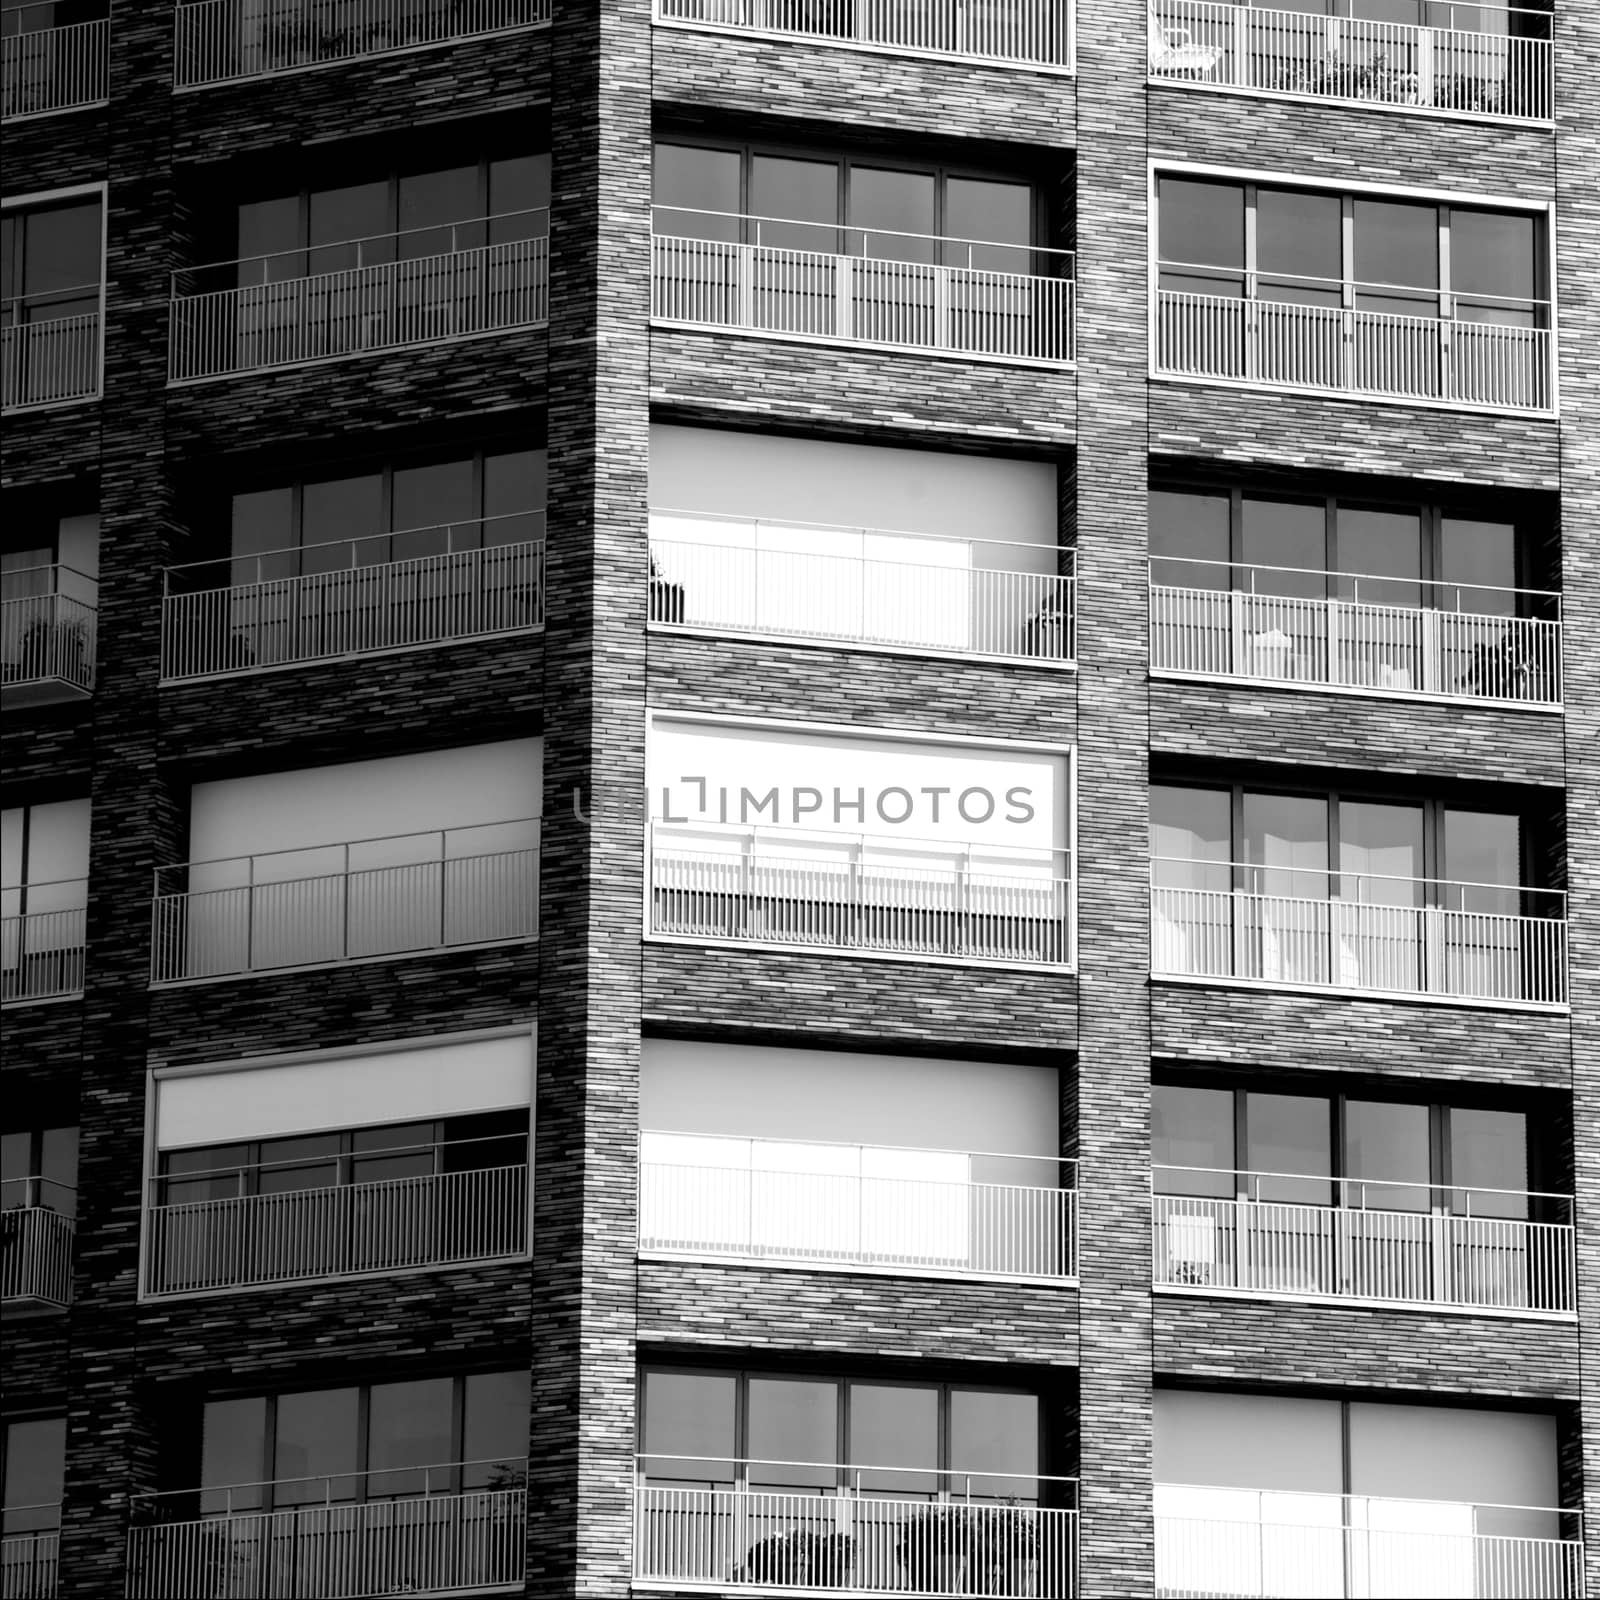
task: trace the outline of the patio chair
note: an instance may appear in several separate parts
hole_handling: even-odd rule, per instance
[[[1190,30],[1162,25],[1152,9],[1148,14],[1149,36],[1149,66],[1152,73],[1158,75],[1185,73],[1208,75],[1213,72],[1223,53],[1219,50],[1192,43]]]

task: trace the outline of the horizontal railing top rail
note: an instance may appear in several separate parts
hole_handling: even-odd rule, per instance
[[[351,571],[439,559],[439,555],[475,553],[511,555],[540,545],[546,512],[540,508],[523,511],[457,519],[451,522],[378,531],[320,543],[286,546],[171,565],[163,571],[164,593],[184,595],[245,587],[259,583],[282,583],[329,577]],[[361,561],[363,546],[444,534],[447,549],[436,554],[390,558],[379,561]],[[497,531],[533,522],[541,537],[454,547],[457,532],[476,531],[484,541],[490,528]],[[263,571],[264,564],[285,559],[318,563],[302,571],[268,576]],[[254,577],[237,577],[240,568],[254,563]],[[349,557],[334,564],[324,559],[335,551]]]
[[[424,840],[439,840],[440,856],[423,858],[422,862],[407,861],[372,863],[373,870],[382,870],[386,867],[425,864],[442,860],[465,859],[478,852],[467,852],[461,857],[447,857],[443,853],[447,840],[463,835],[491,830],[537,826],[541,817],[523,817],[483,823],[350,840],[293,846],[242,856],[199,859],[156,867],[157,893],[162,893],[162,874],[184,873],[203,867],[247,865],[288,856],[300,856],[337,851],[346,852],[364,847]],[[483,854],[498,854],[530,848],[525,845],[487,849]],[[341,875],[323,872],[310,874],[314,877]],[[269,879],[264,882],[270,884],[286,880]],[[347,867],[343,870],[367,870]]]
[[[925,1155],[955,1155],[974,1158],[1037,1163],[1054,1167],[1075,1176],[1078,1164],[1076,1158],[961,1148],[950,1146],[908,1146],[863,1141],[803,1139],[780,1135],[742,1135],[698,1132],[690,1129],[649,1128],[640,1130],[640,1138],[655,1136],[732,1144],[778,1143],[787,1148],[804,1148],[888,1151],[899,1153]]]
[[[370,1161],[417,1155],[426,1152],[460,1151],[476,1146],[504,1145],[514,1140],[528,1141],[526,1130],[513,1130],[502,1133],[455,1140],[417,1141],[321,1155],[312,1155],[253,1163],[234,1163],[205,1168],[188,1168],[175,1172],[154,1175],[147,1180],[153,1197],[165,1186],[199,1181],[214,1182],[223,1177],[243,1179],[249,1173],[269,1173],[281,1170],[305,1172],[332,1167],[342,1171],[348,1171]],[[231,1197],[208,1196],[201,1200],[175,1202],[183,1205],[204,1204],[206,1200]],[[412,1181],[418,1174],[395,1180],[376,1179],[371,1182]],[[273,1190],[274,1195],[292,1191]]]
[[[707,820],[651,818],[651,835],[674,833],[769,846],[776,851],[797,851],[795,859],[812,865],[847,864],[839,858],[815,854],[820,849],[882,850],[893,855],[962,855],[969,871],[980,854],[992,858],[981,863],[986,868],[1046,866],[1070,872],[1072,853],[1070,847],[1006,845],[990,842],[840,831],[765,823],[727,824]],[[901,864],[892,859],[870,862],[859,856],[855,864],[890,866]],[[730,860],[739,859],[732,851],[725,852]],[[919,863],[904,863],[914,869]]]
[[[37,323],[57,320],[46,317],[27,317],[18,313],[36,307],[49,307],[72,304],[80,300],[97,298],[101,295],[103,286],[100,280],[72,286],[55,286],[46,291],[8,295],[0,299],[0,315],[8,332],[27,328]],[[86,314],[79,312],[67,312],[61,320],[67,320]]]
[[[60,880],[42,880],[32,879],[10,883],[0,884],[0,893],[6,894],[31,893],[38,890],[63,888],[71,886],[87,886],[87,877],[74,877]],[[63,907],[51,909],[64,910],[82,910],[82,907]]]
[[[651,541],[678,544],[701,542],[658,531],[658,521],[664,524],[675,518],[694,524],[714,524],[755,529],[769,528],[787,531],[887,537],[896,540],[920,540],[934,546],[967,546],[999,551],[1018,551],[1050,556],[1066,569],[1057,576],[1072,576],[1076,552],[1069,547],[1018,540],[1002,540],[965,535],[933,534],[917,530],[903,530],[863,524],[834,524],[793,519],[706,512],[667,507],[650,508]],[[838,551],[814,551],[819,556],[840,558]],[[806,555],[814,552],[785,549],[782,555]],[[745,547],[713,544],[709,547],[737,550]]]
[[[281,250],[191,265],[173,270],[171,280],[173,298],[180,299],[200,291],[180,287],[183,282],[199,274],[247,267],[259,263],[303,262],[322,252],[356,250],[355,261],[321,271],[301,270],[274,277],[265,274],[259,283],[226,285],[230,289],[253,289],[361,268],[445,256],[486,247],[487,237],[460,242],[465,230],[484,230],[496,224],[535,218],[544,223],[544,232],[531,235],[537,239],[548,233],[549,207],[539,207],[431,224],[366,236],[354,236],[302,244]],[[404,239],[434,239],[441,234],[449,234],[449,249],[429,248],[414,256],[378,255],[379,250],[392,250]]]
[[[285,1509],[304,1509],[319,1504],[342,1504],[365,1499],[383,1500],[420,1498],[435,1494],[457,1493],[459,1476],[469,1469],[506,1470],[516,1481],[484,1487],[522,1488],[526,1475],[527,1457],[499,1457],[445,1462],[397,1464],[380,1468],[357,1469],[342,1473],[250,1481],[136,1493],[128,1496],[135,1522],[168,1520],[160,1515],[161,1509],[178,1501],[223,1495],[225,1509],[216,1515],[259,1515],[262,1505],[233,1507],[234,1497],[246,1494],[264,1499],[266,1492],[319,1484],[322,1490],[321,1499],[294,1498]],[[425,1488],[375,1496],[365,1492],[373,1479],[391,1479],[423,1473]],[[353,1486],[350,1493],[335,1493],[341,1485]],[[443,1487],[433,1488],[434,1479],[443,1479]]]
[[[658,225],[663,217],[689,217],[711,219],[739,225],[742,232],[752,224],[754,237],[745,240],[709,238],[704,243],[734,245],[743,243],[759,247],[767,245],[760,235],[763,228],[801,229],[818,236],[832,236],[834,243],[812,246],[787,244],[773,248],[794,248],[827,255],[846,255],[904,266],[978,267],[973,251],[1001,251],[1016,256],[1037,257],[1045,266],[1065,269],[1022,274],[1072,279],[1075,254],[1072,250],[1039,244],[916,233],[902,230],[738,212],[730,212],[657,203],[652,208],[654,234],[664,237],[685,237]],[[920,246],[934,246],[966,252],[967,260],[926,261],[869,247],[873,240],[913,241]],[[851,247],[859,239],[859,248]]]
[[[0,599],[7,602],[46,598],[60,592],[59,587],[60,577],[65,576],[77,580],[90,589],[98,589],[98,575],[87,573],[67,563],[54,562],[22,567],[10,567],[0,574]],[[50,573],[52,586],[49,590],[19,594],[14,592],[17,581],[38,573]]]
[[[701,1455],[646,1450],[636,1454],[636,1468],[642,1481],[648,1476],[675,1482],[671,1475],[652,1468],[652,1463],[673,1463],[692,1467],[704,1465],[727,1469],[741,1481],[750,1482],[749,1468],[797,1469],[814,1473],[830,1471],[838,1475],[840,1490],[860,1494],[859,1477],[864,1473],[925,1479],[933,1476],[949,1482],[941,1488],[961,1484],[963,1497],[970,1495],[973,1482],[1002,1482],[1023,1485],[1050,1485],[1051,1492],[1077,1494],[1078,1478],[1039,1472],[1025,1473],[992,1468],[882,1465],[867,1463]],[[691,1481],[708,1481],[708,1474],[685,1474]]]
[[[1366,1197],[1369,1190],[1388,1192],[1399,1190],[1429,1198],[1433,1204],[1449,1203],[1462,1196],[1470,1216],[1473,1196],[1494,1196],[1567,1208],[1573,1208],[1574,1196],[1553,1191],[1531,1191],[1442,1181],[1431,1183],[1323,1173],[1297,1173],[1156,1163],[1152,1168],[1152,1182],[1161,1173],[1183,1174],[1230,1179],[1246,1191],[1246,1199],[1258,1199],[1261,1185],[1276,1182],[1291,1184],[1324,1184],[1341,1197],[1341,1204],[1348,1209],[1392,1210],[1384,1206],[1368,1206]],[[1159,1198],[1177,1200],[1233,1200],[1234,1196],[1184,1194],[1162,1191]],[[1485,1220],[1504,1221],[1523,1220],[1490,1213]],[[1301,1204],[1310,1202],[1274,1200],[1267,1203]]]
[[[1230,298],[1297,309],[1366,310],[1358,306],[1324,306],[1320,303],[1271,300],[1260,295],[1260,289],[1310,289],[1358,294],[1369,293],[1392,299],[1411,299],[1420,307],[1430,302],[1443,305],[1440,320],[1450,320],[1452,304],[1486,308],[1500,307],[1548,316],[1551,300],[1537,295],[1504,295],[1486,291],[1452,289],[1435,285],[1325,276],[1297,271],[1276,271],[1217,262],[1196,262],[1159,258],[1157,269],[1242,286],[1247,292]],[[1370,309],[1376,315],[1395,313],[1393,306]]]
[[[0,1181],[0,1204],[5,1210],[22,1209],[43,1209],[59,1211],[60,1207],[46,1204],[46,1194],[58,1197],[74,1205],[78,1188],[74,1185],[38,1174],[29,1174]],[[19,1199],[13,1197],[19,1192],[23,1196]]]
[[[1236,561],[1163,554],[1148,557],[1152,583],[1175,587],[1186,587],[1157,577],[1157,568],[1200,569],[1202,573],[1245,577],[1248,582],[1209,586],[1213,592],[1261,593],[1268,599],[1314,603],[1325,598],[1347,598],[1342,595],[1303,595],[1256,589],[1257,574],[1279,575],[1302,584],[1320,580],[1325,586],[1349,585],[1353,592],[1348,598],[1358,601],[1361,584],[1412,590],[1428,598],[1428,609],[1441,609],[1510,621],[1516,619],[1500,611],[1478,611],[1463,602],[1463,596],[1503,596],[1527,608],[1541,607],[1553,609],[1559,621],[1562,599],[1561,591],[1471,582],[1463,580],[1274,565],[1269,563]],[[1440,605],[1440,597],[1453,597],[1454,605]],[[1381,600],[1374,603],[1404,608],[1400,603]]]
[[[1152,855],[1150,859],[1153,872],[1159,866],[1180,866],[1195,872],[1220,873],[1227,870],[1237,875],[1324,879],[1331,885],[1348,879],[1358,884],[1393,884],[1434,891],[1455,890],[1483,891],[1497,895],[1546,898],[1565,910],[1567,891],[1533,886],[1383,874],[1362,870],[1292,864],[1240,862],[1227,859]],[[1399,911],[1438,908],[1431,904],[1359,899],[1358,903]],[[1235,885],[1234,892],[1267,893],[1270,898],[1313,899],[1303,894],[1276,894],[1270,891],[1241,890]],[[1161,888],[1205,892],[1209,885],[1161,884]],[[1216,893],[1229,893],[1228,885],[1217,886]],[[1330,893],[1330,898],[1352,898]]]

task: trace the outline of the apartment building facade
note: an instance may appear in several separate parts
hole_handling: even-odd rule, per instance
[[[65,0],[5,12],[3,1147],[3,1593],[23,1597],[736,1594],[1581,1596],[1600,1586],[1600,527],[1599,12],[1574,0],[1505,7],[1444,0],[196,0],[173,7]]]

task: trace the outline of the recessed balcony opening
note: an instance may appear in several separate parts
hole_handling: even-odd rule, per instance
[[[490,446],[468,454],[244,490],[204,514],[228,519],[227,554],[168,568],[163,599],[162,680],[170,683],[538,630],[543,625],[545,451]]]
[[[172,281],[169,381],[179,383],[460,340],[544,324],[548,315],[549,155],[528,153],[523,139],[463,145],[441,137],[430,150],[408,141],[384,168],[377,160],[331,165],[346,181],[308,174],[301,187],[240,182],[256,192],[222,216],[213,205],[202,209],[200,239],[221,257],[175,271]]]
[[[104,280],[104,197],[102,185],[43,201],[20,198],[6,203],[0,221],[0,262],[3,266],[3,298],[0,302],[0,409],[11,412],[99,398],[101,387]]]
[[[926,160],[813,154],[783,147],[671,137],[658,139],[655,148],[651,315],[657,324],[1052,366],[1074,361],[1073,259],[1061,221],[1046,202],[1054,184],[1021,174],[950,166]]]
[[[1074,62],[1074,0],[988,0],[981,5],[962,0],[655,0],[656,22],[695,25],[719,31],[746,32],[914,55],[955,56],[997,65],[1072,71]]]
[[[1576,1311],[1576,1265],[1569,1153],[1553,1134],[1550,1108],[1407,1098],[1318,1093],[1216,1087],[1193,1077],[1158,1083],[1154,1091],[1153,1247],[1157,1288],[1190,1292],[1321,1300],[1347,1299],[1527,1316],[1574,1316]]]
[[[869,649],[1068,665],[1075,654],[1073,552],[1060,546],[1057,464],[657,425],[652,426],[650,619],[653,627],[850,645]]]
[[[523,1588],[525,1570],[529,1378],[526,1365],[518,1370],[426,1376],[389,1382],[208,1399],[187,1434],[189,1486],[136,1497],[132,1506],[124,1593],[130,1600],[175,1600],[213,1590],[219,1569],[238,1593],[362,1597],[400,1593],[491,1592]]]
[[[157,984],[348,962],[486,944],[525,942],[537,935],[539,826],[528,812],[540,799],[540,742],[535,739],[195,785],[191,798],[190,863],[157,869],[153,913],[152,981]],[[397,831],[377,838],[358,832],[378,816]]]
[[[1152,973],[1157,976],[1245,982],[1254,985],[1538,1008],[1563,1008],[1567,1000],[1567,932],[1564,891],[1554,885],[1560,846],[1557,821],[1531,802],[1523,809],[1492,809],[1476,790],[1470,798],[1415,798],[1272,788],[1264,784],[1157,783],[1151,789]]]
[[[264,6],[245,0],[180,0],[175,13],[174,86],[181,89],[299,71],[407,50],[458,43],[462,40],[546,26],[550,23],[550,0],[347,0],[269,0]]]
[[[1543,208],[1518,211],[1467,200],[1442,204],[1428,198],[1296,187],[1293,180],[1242,181],[1164,172],[1153,180],[1159,257],[1152,304],[1153,374],[1259,387],[1513,412],[1554,410],[1555,376],[1547,213]]]
[[[86,949],[86,915],[90,828],[90,800],[83,799],[4,808],[0,821],[0,1004],[67,998],[83,993]]]
[[[527,1035],[392,1046],[389,1050],[160,1077],[156,1080],[155,1165],[148,1182],[143,1255],[146,1297],[201,1294],[327,1279],[380,1276],[527,1257],[530,1235],[531,1052]]]
[[[975,1383],[878,1380],[865,1373],[828,1377],[771,1372],[653,1366],[644,1369],[635,1522],[634,1587],[745,1590],[835,1589],[857,1594],[908,1592],[929,1596],[1022,1594],[1061,1600],[1075,1593],[1077,1545],[1076,1481],[1045,1472],[1059,1442],[1050,1423],[1055,1409],[1036,1392]]]
[[[99,588],[99,517],[97,512],[68,515],[19,507],[7,532],[6,549],[0,557],[0,705],[15,707],[84,698],[93,692]]]
[[[6,1309],[62,1309],[71,1301],[78,1162],[78,1132],[76,1125],[20,1128],[0,1134],[0,1300]]]
[[[641,1253],[744,1264],[899,1275],[1067,1282],[1075,1275],[1076,1164],[1060,1154],[1060,1093],[1055,1069],[816,1051],[645,1040],[641,1097],[639,1229]]]
[[[0,1430],[0,1444],[3,1448],[3,1530],[0,1534],[0,1584],[9,1600],[53,1600],[58,1588],[61,1508],[67,1421],[63,1415],[9,1419]]]
[[[8,122],[106,104],[108,91],[109,24],[107,0],[45,0],[5,7],[0,49],[0,119]]]
[[[1157,1596],[1213,1595],[1362,1594],[1484,1600],[1536,1595],[1572,1600],[1584,1593],[1581,1513],[1562,1509],[1556,1417],[1545,1413],[1160,1389],[1156,1390],[1155,1557]]]
[[[1067,752],[1024,746],[943,745],[910,736],[860,738],[780,726],[738,727],[661,717],[651,727],[650,935],[676,940],[841,950],[933,960],[1068,967],[1075,959]]]
[[[1360,694],[1461,700],[1517,707],[1560,708],[1563,695],[1560,560],[1547,516],[1530,506],[1485,495],[1456,499],[1349,485],[1325,494],[1286,491],[1277,486],[1163,478],[1150,494],[1151,671],[1158,675],[1248,680],[1294,688]]]
[[[1271,0],[1152,0],[1149,23],[1149,72],[1151,80],[1361,105],[1365,108],[1400,108],[1498,121],[1549,122],[1553,116],[1553,0],[1511,5],[1430,0]]]

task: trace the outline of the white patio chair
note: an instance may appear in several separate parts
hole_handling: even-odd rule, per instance
[[[1149,36],[1149,67],[1153,74],[1193,73],[1199,75],[1209,75],[1215,68],[1223,53],[1219,50],[1192,43],[1190,30],[1162,25],[1153,10],[1148,14]]]

